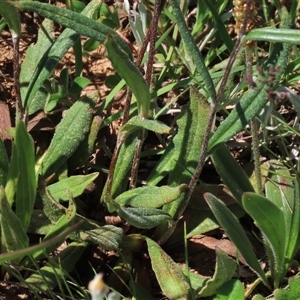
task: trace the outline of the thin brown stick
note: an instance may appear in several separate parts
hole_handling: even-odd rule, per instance
[[[155,53],[155,44],[156,40],[159,17],[165,2],[164,0],[156,0],[155,2],[153,18],[151,22],[150,26],[145,39],[142,46],[142,47],[136,64],[139,68],[141,63],[149,41],[150,44],[149,49],[149,54],[147,64],[145,79],[150,89],[152,78],[154,57]],[[131,172],[130,187],[131,189],[135,188],[138,176],[138,171],[140,155],[145,137],[145,131],[142,129],[139,135],[136,146]]]
[[[18,120],[22,120],[26,123],[26,118],[24,109],[22,104],[20,90],[20,84],[19,80],[20,74],[19,50],[19,48],[20,36],[13,32],[12,33],[13,47],[14,51],[13,56],[13,70],[14,90],[17,110],[16,121]]]

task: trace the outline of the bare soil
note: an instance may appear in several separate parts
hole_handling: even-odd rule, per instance
[[[13,50],[12,39],[9,31],[6,29],[0,33],[0,129],[1,137],[7,140],[11,139],[4,131],[14,124],[15,106],[15,95],[13,89]],[[237,254],[234,246],[226,237],[221,230],[215,230],[209,234],[201,236],[196,236],[189,241],[189,266],[197,273],[207,276],[213,276],[215,265],[215,250],[217,246],[234,258]],[[99,96],[99,104],[106,96],[111,91],[105,84],[106,77],[115,73],[109,61],[105,56],[105,49],[101,46],[88,57],[83,60],[84,66],[83,75],[90,79],[92,83],[85,90],[85,92],[97,91]],[[82,274],[80,279],[85,285],[94,276],[89,266],[89,262],[94,266],[96,271],[102,271],[107,269],[107,265],[113,265],[117,257],[116,253],[103,251],[97,247],[90,247],[79,263],[77,267],[78,274]],[[20,46],[21,60],[24,58],[27,47],[36,42],[37,37],[37,33],[41,20],[28,13],[22,13],[22,37]],[[16,282],[8,282],[2,281],[0,284],[0,299],[34,299],[34,296],[27,289]],[[55,75],[57,78],[62,68],[67,67],[73,72],[75,63],[73,50],[71,48],[57,67]],[[248,151],[250,143],[244,135],[241,139],[249,145],[241,153],[238,149],[233,147],[233,155],[242,159],[245,164],[250,158]],[[178,263],[185,264],[185,259],[184,248],[181,246],[169,253]],[[123,102],[124,90],[116,98],[108,113],[109,114],[123,109]],[[253,281],[253,273],[245,267],[241,271],[240,276],[247,282]],[[217,176],[208,163],[205,172],[204,177],[209,178],[215,178],[212,181],[218,180]],[[132,36],[125,22],[124,28],[120,29],[120,33],[130,41]],[[154,277],[150,275],[144,277],[143,285],[154,285],[152,281]],[[120,125],[120,119],[110,129],[110,134],[116,134]],[[261,244],[254,241],[256,253],[262,253],[263,251]],[[288,111],[284,110],[284,106],[281,108],[283,113],[291,114],[292,107],[286,104]],[[57,25],[57,35],[62,29]],[[243,258],[239,257],[240,260],[243,264]],[[145,264],[150,263],[146,259]],[[110,148],[113,150],[113,143]],[[131,47],[135,47],[134,42]],[[53,124],[53,130],[56,124]],[[141,260],[145,259],[140,257]]]

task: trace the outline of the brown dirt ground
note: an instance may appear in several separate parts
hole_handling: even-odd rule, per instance
[[[13,49],[11,35],[5,28],[0,34],[0,125],[2,137],[7,138],[4,130],[14,124],[15,102],[15,96],[13,90],[13,82],[12,78],[13,70]],[[219,247],[231,256],[236,257],[235,248],[232,244],[223,234],[220,230],[216,230],[209,235],[193,237],[189,242],[190,267],[197,272],[203,275],[209,276],[213,275],[215,263],[215,248]],[[106,87],[105,82],[106,77],[114,73],[114,71],[109,61],[104,55],[105,49],[101,46],[87,58],[84,58],[84,76],[88,77],[93,83],[84,91],[98,91],[100,101],[109,93],[110,89]],[[38,28],[40,21],[28,13],[22,13],[22,37],[20,47],[21,57],[23,58],[29,45],[36,42]],[[34,299],[27,289],[14,282],[3,282],[0,282],[0,299]],[[87,250],[86,256],[88,261],[94,265],[98,265],[96,271],[107,265],[113,264],[116,259],[115,253],[104,253],[99,248],[94,247]],[[57,67],[55,76],[58,76],[60,71],[63,67],[68,66],[72,71],[74,68],[74,56],[71,48]],[[178,262],[184,264],[184,249],[178,249],[173,254],[173,258]],[[112,112],[117,111],[123,108],[122,98],[122,94],[116,98],[112,108]],[[248,278],[252,278],[253,274],[245,268],[242,271],[242,277],[246,282]],[[87,282],[93,276],[93,272],[83,272],[83,282]],[[120,31],[124,36],[130,40],[131,36],[126,26]],[[87,261],[81,261],[78,266],[79,270],[84,270],[87,266]],[[117,132],[120,123],[116,123],[115,128],[111,128],[111,132]],[[261,245],[257,245],[256,252],[262,252]],[[209,165],[206,172],[209,172]],[[154,276],[150,276],[151,281]],[[240,154],[235,153],[236,157]]]

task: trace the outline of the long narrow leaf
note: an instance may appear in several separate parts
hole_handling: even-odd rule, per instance
[[[40,60],[37,59],[36,63],[36,67],[35,71],[31,75],[30,82],[26,83],[26,78],[23,78],[22,72],[24,72],[22,64],[21,79],[20,77],[22,86],[26,86],[21,88],[22,96],[22,101],[24,106],[27,110],[29,115],[38,110],[43,108],[43,103],[41,103],[37,94],[39,90],[42,86],[45,80],[53,73],[54,69],[57,64],[62,58],[70,47],[77,41],[80,35],[71,29],[67,28],[59,36],[49,49],[43,56]],[[101,5],[101,1],[91,1],[82,12],[81,14],[90,18],[97,8]],[[25,63],[27,59],[27,55],[26,54]],[[32,60],[30,64],[33,64]]]
[[[293,214],[295,204],[294,201],[294,183],[290,175],[288,168],[278,161],[273,161],[269,161],[270,168],[273,172],[268,176],[269,180],[265,183],[265,194],[266,198],[276,205],[283,213],[285,221],[285,234],[286,244],[288,247],[291,236],[290,233]]]
[[[64,117],[57,127],[55,134],[52,140],[48,150],[43,160],[40,172],[41,175],[47,177],[58,170],[76,150],[80,143],[84,139],[86,135],[89,131],[93,113],[92,109],[94,106],[93,100],[88,97],[84,97],[81,99],[77,100],[75,104],[69,109]]]
[[[248,90],[242,97],[234,109],[213,135],[209,142],[209,151],[213,151],[219,144],[227,141],[237,133],[243,129],[254,116],[256,116],[268,101],[268,93],[269,87],[265,82],[268,80],[264,79],[262,83],[258,81],[255,89]],[[279,71],[276,71],[275,77],[272,82],[272,89],[276,88],[288,64],[289,52],[291,45],[287,43],[281,44],[277,43],[274,47],[270,56],[263,66],[264,73],[268,75],[271,70],[279,66],[280,67]],[[285,11],[281,26],[281,28],[289,28],[291,24],[289,13]]]
[[[124,40],[109,27],[94,20],[85,16],[70,10],[57,7],[53,5],[48,4],[34,1],[21,1],[15,2],[11,1],[10,4],[21,10],[26,10],[35,12],[47,18],[67,27],[71,28],[78,33],[85,36],[96,39],[103,43],[106,39],[108,33],[114,37],[121,48],[132,58],[131,50]]]
[[[299,249],[300,241],[300,161],[298,161],[297,172],[295,180],[294,197],[294,205],[292,214],[292,218],[290,230],[290,234],[288,246],[286,252],[286,254],[287,258],[292,259],[294,256],[295,252]]]
[[[258,41],[263,41],[281,43],[300,44],[300,34],[299,30],[295,29],[273,28],[259,28],[251,30],[249,33],[247,33],[243,40],[245,41],[249,40]]]
[[[205,84],[205,88],[212,101],[215,101],[216,97],[216,91],[211,77],[205,64],[199,49],[193,39],[191,34],[188,29],[186,22],[180,8],[179,4],[177,0],[170,0],[173,10],[173,14],[176,20],[182,39],[185,44],[186,48],[190,55],[193,59],[198,72],[202,76],[204,84]]]
[[[223,144],[215,150],[211,156],[214,165],[218,173],[222,179],[224,183],[229,189],[237,201],[241,204],[242,194],[245,192],[254,192],[254,189],[251,184],[245,172],[233,157],[227,147]]]
[[[110,59],[114,67],[120,75],[125,81],[134,95],[136,99],[138,106],[139,116],[146,119],[149,113],[150,105],[150,95],[149,88],[145,80],[139,70],[135,65],[133,61],[129,55],[119,46],[113,35],[108,35],[107,41],[105,43],[106,48]]]
[[[270,259],[274,257],[275,263],[274,278],[274,283],[275,287],[278,287],[286,272],[285,265],[286,235],[284,214],[282,210],[276,206],[273,202],[262,196],[254,193],[250,193],[246,192],[243,196],[242,202],[245,209],[251,216],[254,220],[256,225],[262,232],[264,237],[268,242],[268,246],[270,246],[273,255]]]
[[[203,195],[219,223],[222,227],[230,239],[235,245],[247,263],[261,278],[264,283],[268,286],[268,281],[264,273],[259,264],[250,242],[240,224],[236,217],[233,215],[223,202],[217,199],[216,197],[209,193]]]
[[[19,121],[16,128],[16,133],[15,140],[16,150],[18,154],[18,166],[19,174],[17,183],[16,200],[15,202],[16,206],[16,214],[20,220],[26,232],[30,221],[33,208],[35,201],[37,185],[37,181],[35,173],[35,152],[33,139],[31,137],[28,133],[24,124],[23,121]]]
[[[30,81],[34,78],[34,73],[36,68],[40,68],[44,66],[43,61],[41,60],[44,55],[46,57],[54,42],[52,38],[54,27],[54,23],[48,19],[45,19],[42,24],[39,30],[37,44],[29,46],[26,52],[26,56],[21,66],[20,81],[20,88],[22,103],[27,113],[30,114],[35,112],[40,109],[43,109],[46,101],[47,95],[47,91],[44,89],[39,89],[35,96],[30,102],[26,101],[26,95],[28,91]]]

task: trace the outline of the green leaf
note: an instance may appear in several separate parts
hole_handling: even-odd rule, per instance
[[[39,14],[60,24],[70,28],[82,35],[98,40],[103,43],[105,41],[108,34],[113,36],[119,47],[123,49],[129,56],[132,60],[132,56],[130,48],[122,38],[110,28],[94,20],[76,12],[66,9],[60,8],[56,6],[45,3],[42,3],[34,1],[19,1],[17,2],[10,2],[10,4],[21,10],[26,10],[35,12]]]
[[[15,202],[16,208],[16,214],[25,230],[26,231],[29,225],[32,212],[36,196],[37,182],[35,171],[35,153],[34,144],[33,140],[27,131],[25,125],[23,121],[19,121],[16,128],[15,143],[16,147],[18,162],[18,177],[16,191],[16,198]]]
[[[88,78],[82,77],[76,77],[72,85],[68,91],[71,94],[80,94],[80,93],[85,87],[91,83],[91,82]]]
[[[257,28],[250,31],[244,36],[243,41],[250,41],[248,40],[257,41],[265,41],[270,42],[281,43],[300,44],[300,34],[299,30],[295,29],[273,28],[266,27],[264,28]]]
[[[228,32],[227,27],[226,29],[225,24],[220,16],[219,12],[217,11],[215,7],[215,3],[209,0],[203,0],[208,7],[212,15],[213,20],[215,24],[216,28],[217,31],[224,42],[228,50],[228,51],[232,52],[234,45],[234,43]]]
[[[32,213],[31,221],[27,230],[28,235],[29,234],[33,234],[42,235],[44,236],[52,229],[53,225],[51,222],[44,213],[42,209],[34,209]]]
[[[124,192],[127,188],[128,184],[128,174],[131,168],[136,146],[139,131],[134,131],[136,132],[131,133],[122,145],[120,150],[115,168],[114,168],[118,172],[114,172],[114,176],[112,184],[111,192],[111,196],[113,199]],[[101,196],[101,200],[105,202],[106,191],[106,187],[105,187]]]
[[[6,198],[5,193],[3,187],[0,187],[0,203],[1,211],[0,216],[1,238],[1,252],[5,252],[10,251],[22,249],[28,247],[29,243],[29,240],[25,230],[19,219],[16,215],[12,210]],[[18,258],[20,261],[23,256]],[[0,262],[1,260],[1,254],[0,256]]]
[[[264,74],[266,74],[267,78],[259,79],[256,81],[257,87],[249,90],[244,94],[233,110],[225,120],[218,128],[209,141],[209,151],[212,152],[218,145],[227,141],[237,133],[246,127],[246,126],[251,119],[258,114],[260,110],[264,107],[268,100],[268,92],[270,87],[266,84],[268,77],[269,72],[276,67],[280,67],[280,69],[275,72],[275,77],[272,81],[272,89],[275,90],[288,64],[290,48],[291,45],[286,43],[282,44],[275,44],[268,60],[264,63],[263,68]],[[291,26],[291,21],[288,13],[285,9],[284,17],[282,21],[281,28],[286,28]]]
[[[82,175],[72,176],[68,178],[62,180],[47,187],[49,193],[50,193],[52,197],[58,201],[68,201],[69,199],[69,193],[71,193],[73,197],[77,197],[81,195],[89,184],[95,180],[98,176],[99,174],[100,173],[97,172],[86,175]]]
[[[184,184],[177,187],[162,186],[158,187],[152,187],[146,186],[130,190],[123,193],[115,199],[115,202],[122,206],[127,206],[127,205],[135,207],[152,208],[158,208],[162,206],[167,203],[174,201],[181,196],[181,194],[186,192],[188,188],[187,185]]]
[[[28,92],[30,92],[29,84],[33,77],[36,69],[40,68],[39,64],[43,63],[42,56],[47,56],[48,52],[55,41],[52,38],[54,27],[53,22],[45,18],[38,32],[38,38],[37,43],[28,47],[26,51],[26,55],[24,60],[21,65],[20,82],[20,88],[22,103],[26,112],[30,115],[35,112],[39,109],[43,109],[46,102],[47,95],[47,91],[44,87],[39,87],[39,90],[36,90],[36,93],[33,98],[30,99],[30,102],[26,100],[26,96]]]
[[[248,177],[243,169],[237,162],[233,157],[227,147],[223,144],[222,144],[212,153],[211,158],[216,169],[222,180],[231,192],[235,199],[241,204],[242,196],[244,192],[254,192],[254,189],[251,184]]]
[[[111,60],[114,67],[119,74],[125,81],[134,95],[136,99],[138,107],[139,116],[143,118],[147,118],[150,110],[150,95],[149,88],[143,76],[139,70],[135,65],[131,58],[118,44],[115,39],[114,35],[108,35],[107,40],[105,43],[105,46],[107,50],[109,59]]]
[[[217,294],[215,298],[214,296],[214,300],[235,300],[239,299],[240,300],[244,299],[244,289],[243,285],[241,281],[237,279],[231,279],[223,285],[217,290]]]
[[[56,221],[54,227],[48,232],[44,238],[44,240],[47,240],[58,235],[62,232],[67,228],[68,228],[74,224],[76,215],[76,206],[71,194],[69,194],[69,204],[67,209],[65,209],[65,213]]]
[[[205,97],[201,94],[198,91],[194,86],[190,86],[190,104],[183,113],[184,115],[180,121],[178,119],[177,124],[181,131],[179,136],[173,139],[175,148],[173,159],[175,164],[174,168],[172,168],[168,178],[168,185],[175,186],[182,183],[189,184],[190,180],[196,169],[200,156],[204,137],[211,108]],[[164,210],[168,212],[171,216],[175,216],[178,208],[183,200],[179,199],[164,206]]]
[[[289,284],[288,288],[284,289],[279,289],[274,291],[275,300],[298,300],[300,297],[300,289],[299,291],[300,278],[298,277],[294,278],[290,278],[289,280]]]
[[[189,291],[189,286],[185,277],[180,267],[163,251],[159,245],[152,240],[148,238],[146,238],[148,249],[149,254],[151,261],[153,271],[154,271],[159,284],[165,296],[170,299],[177,299],[175,300],[184,299],[188,299]]]
[[[155,227],[161,223],[165,221],[168,222],[172,222],[172,219],[169,214],[159,209],[145,208],[137,208],[123,207],[119,207],[117,210],[118,215],[122,218],[129,223],[129,224],[141,229],[149,229]]]
[[[90,131],[89,133],[80,144],[79,146],[74,153],[70,158],[68,161],[68,168],[69,174],[73,174],[74,171],[79,167],[83,165],[88,162],[90,158],[93,153],[95,144],[98,138],[98,134],[102,123],[102,119],[99,115],[95,115],[93,119],[90,127]]]
[[[218,248],[216,248],[216,253],[217,257],[215,271],[214,276],[205,282],[205,286],[198,293],[199,296],[204,297],[212,296],[212,295],[216,294],[217,289],[219,288],[225,283],[231,279],[237,268],[237,263],[226,254],[225,252]]]
[[[89,131],[93,113],[92,109],[94,105],[93,101],[88,97],[84,97],[78,100],[77,100],[75,104],[69,109],[64,117],[57,127],[55,133],[48,150],[42,162],[40,173],[42,176],[47,177],[57,171],[68,159],[75,151],[81,142]]]
[[[45,81],[54,71],[54,69],[57,64],[62,58],[70,47],[74,45],[77,40],[79,39],[79,35],[73,30],[69,29],[65,29],[62,33],[53,44],[40,60],[37,60],[37,65],[35,70],[31,75],[31,79],[28,85],[26,95],[22,95],[22,101],[25,107],[28,107],[28,114],[31,114],[39,110],[44,108],[44,103],[37,94],[43,85]],[[83,11],[82,14],[90,18],[96,10],[102,4],[97,1],[91,1],[86,7]],[[26,84],[22,81],[22,85]]]
[[[272,202],[266,198],[260,195],[253,193],[248,193],[248,192],[243,195],[242,202],[245,209],[250,215],[254,220],[258,228],[262,231],[263,235],[271,249],[274,257],[269,257],[269,259],[274,259],[275,263],[274,278],[274,283],[275,287],[279,286],[281,281],[286,274],[285,261],[286,239],[285,220],[283,211],[279,208]]]
[[[99,41],[93,39],[89,39],[85,41],[83,45],[83,51],[87,51],[87,52],[96,50],[99,47],[100,43]]]
[[[210,106],[204,96],[199,93],[195,87],[191,86],[190,89],[190,103],[182,108],[182,110],[177,119],[178,131],[170,143],[156,166],[150,174],[147,180],[147,185],[156,185],[164,176],[169,175],[168,181],[168,185],[172,186],[176,186],[182,183],[188,184],[195,170],[199,158],[206,125],[210,110]]]
[[[138,116],[134,116],[123,126],[119,132],[125,139],[130,133],[143,128],[157,133],[160,134],[170,134],[171,132],[171,128],[162,122],[155,120],[153,120],[143,119]]]
[[[296,250],[290,248],[290,240],[298,237],[299,233],[290,234],[291,228],[292,219],[297,205],[295,202],[294,193],[295,193],[293,180],[290,177],[290,172],[283,164],[278,161],[269,161],[270,167],[271,172],[269,172],[268,180],[265,185],[265,193],[266,197],[272,202],[281,210],[282,210],[285,221],[285,236],[287,248],[291,249],[287,250],[289,254],[286,253],[286,256],[291,259],[290,255]]]
[[[187,52],[189,53],[190,57],[192,57],[197,70],[202,77],[204,84],[204,86],[212,101],[214,102],[216,98],[216,92],[214,84],[210,75],[208,69],[205,65],[204,61],[198,47],[194,41],[189,31],[184,17],[181,11],[179,4],[177,0],[170,0],[173,10],[173,16],[174,16],[183,41],[186,47]]]
[[[80,237],[85,241],[90,241],[98,245],[102,248],[108,250],[118,250],[119,246],[122,241],[124,234],[122,229],[112,225],[107,225],[96,229],[84,231],[80,232]]]
[[[296,252],[299,248],[300,242],[300,162],[298,159],[297,172],[295,180],[294,195],[294,203],[293,207],[291,224],[290,229],[289,240],[288,245],[286,250],[286,254],[287,258],[292,259],[293,259]]]
[[[261,278],[264,283],[268,286],[268,281],[264,273],[259,264],[250,242],[240,224],[236,217],[233,215],[223,202],[217,199],[216,197],[209,193],[205,193],[204,196],[207,202],[219,223],[226,233],[227,235],[237,248],[247,263]]]
[[[11,207],[15,200],[15,198],[17,183],[19,175],[18,155],[15,143],[13,141],[12,146],[12,154],[9,166],[7,181],[5,188],[5,192],[7,200]]]
[[[9,1],[1,1],[0,10],[0,15],[2,15],[6,22],[12,34],[15,35],[20,36],[21,34],[21,24],[20,17],[16,9],[9,3],[6,3]]]
[[[206,281],[210,279],[210,277],[206,276],[201,276],[203,275],[193,273],[192,271],[185,266],[181,266],[181,269],[185,276],[191,287],[194,291],[200,291],[204,286],[206,282]]]

